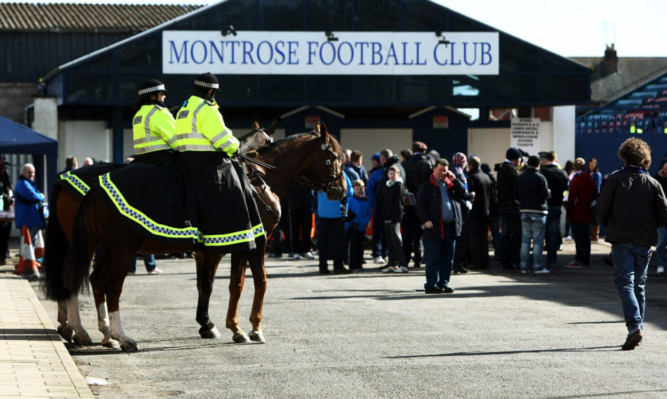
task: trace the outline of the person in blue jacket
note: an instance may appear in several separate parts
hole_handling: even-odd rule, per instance
[[[363,180],[359,179],[353,182],[354,195],[348,200],[348,220],[345,224],[345,229],[350,235],[349,258],[349,266],[350,270],[363,270],[363,246],[365,238],[365,231],[371,217],[371,207],[370,202],[365,194],[365,186]]]
[[[333,274],[349,274],[351,271],[343,266],[343,257],[345,238],[345,229],[344,222],[347,216],[348,202],[349,198],[353,195],[352,182],[344,172],[347,189],[346,197],[340,201],[333,201],[328,199],[326,193],[322,192],[317,192],[317,208],[318,224],[317,228],[318,240],[319,264],[319,273],[324,275],[329,274],[327,263],[327,259],[332,258],[334,265]]]
[[[33,244],[34,244],[39,229],[46,228],[46,223],[45,218],[48,217],[47,211],[43,210],[44,195],[39,192],[34,181],[35,175],[35,170],[34,165],[27,163],[22,167],[22,172],[14,188],[15,210],[15,221],[16,227],[20,230],[24,225],[28,228]]]

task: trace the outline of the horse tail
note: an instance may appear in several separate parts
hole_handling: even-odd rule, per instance
[[[63,279],[65,264],[65,259],[69,245],[69,241],[59,220],[57,202],[62,187],[54,183],[50,202],[52,206],[50,210],[49,220],[46,231],[45,251],[42,263],[43,279],[41,283],[41,287],[46,297],[49,299],[58,301],[67,299],[71,296],[72,292],[65,287]]]
[[[84,198],[78,211],[73,224],[72,233],[72,237],[65,261],[66,265],[63,277],[65,287],[73,293],[81,291],[88,288],[87,282],[90,272],[90,267],[92,255],[90,239],[92,233],[87,228],[87,223],[93,216],[92,210],[93,206],[93,201],[97,198],[95,193],[92,189]]]

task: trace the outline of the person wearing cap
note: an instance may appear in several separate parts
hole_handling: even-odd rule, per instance
[[[518,170],[521,166],[523,154],[521,150],[515,147],[510,147],[506,152],[506,158],[499,168],[497,179],[497,189],[498,203],[501,225],[500,259],[503,269],[518,269],[520,260],[521,234],[521,222],[519,212],[519,205],[514,196],[514,190],[518,174]]]
[[[646,142],[636,138],[630,138],[621,144],[617,155],[623,162],[623,167],[613,173],[602,187],[597,204],[597,213],[600,224],[608,226],[605,241],[611,242],[615,283],[621,302],[628,335],[622,347],[623,350],[632,350],[642,342],[646,301],[646,287],[648,267],[651,256],[651,247],[657,243],[657,228],[667,223],[667,200],[660,183],[650,176],[647,171],[651,164],[651,149]]]
[[[172,147],[180,152],[193,151],[222,151],[231,156],[238,152],[239,142],[230,129],[226,127],[218,105],[215,101],[215,96],[220,87],[216,76],[210,73],[200,74],[195,80],[193,93],[190,98],[186,100],[177,114],[176,125],[176,131]]]
[[[546,222],[548,211],[547,200],[550,196],[547,179],[537,171],[541,162],[538,156],[529,156],[526,171],[517,177],[514,194],[515,199],[519,202],[522,236],[520,254],[520,263],[521,273],[528,273],[530,269],[530,254],[531,240],[533,245],[533,271],[537,274],[546,274],[551,272],[544,267],[543,256],[543,249],[546,227]]]
[[[429,179],[432,173],[432,164],[427,160],[426,153],[428,149],[426,144],[420,141],[415,141],[412,145],[412,156],[401,164],[406,172],[406,188],[410,199],[404,208],[404,215],[402,225],[402,237],[404,253],[407,262],[413,259],[415,269],[419,267],[422,260],[422,255],[420,246],[422,235],[421,222],[416,213],[415,204],[415,198],[420,186]]]
[[[171,145],[174,141],[175,127],[175,120],[164,104],[167,90],[162,82],[156,79],[150,79],[143,82],[138,92],[138,101],[134,106],[137,111],[132,120],[133,130],[133,139],[135,154],[135,162],[161,164],[173,153]]]

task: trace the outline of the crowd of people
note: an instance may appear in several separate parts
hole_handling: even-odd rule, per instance
[[[292,259],[314,259],[317,250],[320,274],[329,274],[328,260],[333,261],[333,274],[344,274],[371,269],[370,262],[382,273],[408,273],[411,262],[414,269],[425,266],[425,294],[453,293],[450,274],[491,267],[490,246],[502,269],[548,275],[558,262],[558,253],[564,239],[574,239],[576,256],[563,267],[582,268],[590,265],[591,243],[599,239],[602,228],[607,227],[606,240],[612,244],[611,259],[628,331],[623,349],[634,349],[642,340],[646,278],[652,245],[657,249],[657,273],[664,273],[667,242],[667,163],[661,164],[658,173],[652,177],[647,172],[651,162],[650,149],[644,141],[632,138],[621,144],[619,155],[625,166],[603,178],[596,159],[577,158],[561,166],[554,151],[530,155],[515,146],[505,150],[505,160],[491,167],[477,156],[456,152],[451,163],[419,140],[396,155],[388,148],[371,155],[372,168],[368,171],[362,166],[363,154],[357,150],[344,152],[343,175],[347,184],[347,195],[341,200],[329,200],[324,192],[313,192],[305,185],[295,184],[281,203],[282,219],[274,234],[272,257],[281,258],[286,251]],[[164,105],[166,89],[162,82],[153,79],[142,83],[133,123],[136,157],[131,161],[161,166],[178,150],[193,175],[206,174],[199,159],[207,152],[224,152],[232,157],[240,144],[225,125],[214,98],[219,85],[214,75],[202,74],[196,78],[193,95],[187,100],[175,119]],[[47,214],[41,205],[44,199],[34,183],[35,167],[26,163],[12,192],[4,161],[0,157],[0,207],[5,210],[14,205],[17,227],[26,226],[34,238],[38,229],[45,227]],[[246,189],[247,179],[224,157],[214,163],[213,173],[239,174],[240,193]],[[0,253],[7,254],[8,224],[0,224]],[[152,255],[144,257],[147,272],[154,275],[161,272]],[[372,235],[368,262],[363,256],[369,227]],[[64,174],[77,169],[76,158],[68,157]],[[317,235],[311,239],[314,218]],[[87,157],[84,166],[95,162]]]

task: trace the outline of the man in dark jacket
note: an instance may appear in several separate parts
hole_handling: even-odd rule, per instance
[[[514,195],[514,190],[516,181],[518,174],[517,170],[521,165],[522,151],[515,147],[510,147],[506,152],[506,159],[502,164],[498,173],[497,182],[497,186],[498,204],[501,222],[501,262],[503,269],[514,269],[518,268],[520,258],[521,236],[521,223],[519,213],[519,207]]]
[[[488,222],[491,200],[495,195],[495,187],[490,177],[480,170],[481,160],[476,156],[472,156],[469,160],[468,190],[473,196],[472,208],[470,212],[471,222],[471,241],[470,243],[472,264],[478,268],[485,269],[489,267],[488,244]]]
[[[425,154],[428,148],[423,142],[415,141],[412,145],[413,155],[402,164],[406,174],[406,188],[409,193],[408,197],[411,198],[405,206],[402,227],[402,238],[405,258],[408,263],[411,258],[411,254],[414,253],[413,259],[415,268],[419,267],[422,260],[420,246],[420,241],[422,236],[421,223],[416,214],[414,203],[410,203],[415,197],[421,185],[430,178],[433,169]]]
[[[425,290],[426,294],[449,293],[455,291],[448,285],[452,271],[456,237],[460,235],[462,227],[461,202],[465,200],[466,191],[465,187],[448,168],[449,164],[446,159],[439,159],[436,163],[431,178],[422,184],[418,192],[416,200],[416,213],[424,225],[423,239],[424,243],[424,257],[426,264],[426,277]]]
[[[622,350],[631,350],[641,343],[646,301],[645,294],[648,266],[651,254],[651,246],[657,243],[657,228],[667,223],[667,200],[660,184],[646,173],[651,161],[651,148],[641,139],[632,138],[627,140],[621,145],[618,154],[624,164],[621,170],[614,172],[603,186],[597,204],[597,214],[601,225],[607,225],[606,241],[611,243],[612,250],[615,284],[621,301],[628,334]]]
[[[545,268],[542,260],[547,214],[547,200],[550,195],[546,178],[536,171],[540,164],[540,158],[534,155],[529,157],[527,168],[524,173],[517,177],[515,188],[515,199],[519,201],[522,237],[520,256],[521,273],[528,273],[530,268],[530,254],[531,240],[533,245],[533,269],[535,274],[549,273],[549,270]]]
[[[569,180],[566,172],[559,167],[556,153],[553,151],[545,153],[544,165],[539,172],[546,178],[551,195],[547,202],[548,206],[548,212],[546,226],[546,234],[547,256],[546,266],[549,270],[557,261],[557,254],[561,241],[559,230],[561,211],[563,203],[564,193],[567,189],[569,185]]]

